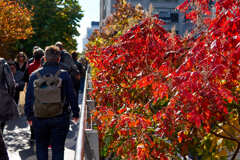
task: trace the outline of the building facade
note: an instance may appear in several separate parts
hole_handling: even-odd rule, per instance
[[[165,24],[164,28],[169,31],[175,26],[176,33],[179,34],[183,35],[187,30],[191,30],[192,26],[190,22],[185,19],[185,14],[181,13],[175,9],[177,6],[183,2],[183,0],[128,0],[128,2],[129,2],[133,5],[141,4],[143,8],[147,11],[151,3],[153,7],[153,15],[158,15],[160,19],[164,21],[166,25]],[[100,25],[102,25],[106,17],[107,17],[112,14],[114,10],[112,6],[115,2],[116,4],[116,0],[100,0]]]
[[[87,32],[86,37],[84,37],[82,42],[83,48],[84,51],[86,47],[85,46],[88,42],[88,40],[92,34],[94,30],[99,29],[99,22],[93,21],[91,23],[91,27],[89,27],[87,28]]]
[[[116,2],[116,0],[100,0],[100,24],[101,26],[103,22],[106,18],[107,17],[111,15],[111,12],[112,14],[114,10],[113,6]]]

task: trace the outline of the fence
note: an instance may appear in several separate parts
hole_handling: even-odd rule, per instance
[[[87,68],[86,74],[85,85],[84,89],[82,105],[80,105],[81,109],[80,108],[81,113],[80,114],[79,129],[75,155],[75,160],[84,160],[82,159],[89,160],[99,160],[99,152],[98,135],[97,131],[93,129],[93,124],[91,116],[91,112],[95,107],[95,101],[90,98],[89,93],[92,89],[91,76],[90,71],[90,67]]]

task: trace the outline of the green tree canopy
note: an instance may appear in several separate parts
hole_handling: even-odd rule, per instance
[[[77,43],[75,37],[80,35],[77,29],[80,25],[79,22],[83,16],[83,12],[80,5],[79,6],[78,0],[23,0],[26,6],[31,9],[34,14],[32,20],[32,24],[34,32],[34,35],[30,38],[26,40],[22,40],[18,41],[17,45],[17,49],[25,51],[27,54],[31,54],[33,46],[37,45],[43,48],[48,45],[55,44],[56,41],[60,41],[64,43],[65,49],[72,50],[76,49]]]

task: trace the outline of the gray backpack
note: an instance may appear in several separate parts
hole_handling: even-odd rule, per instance
[[[62,79],[58,76],[60,75],[62,71],[58,70],[55,75],[49,74],[41,76],[39,72],[36,73],[38,80],[37,78],[34,82],[34,98],[35,96],[34,106],[33,111],[34,109],[34,116],[38,118],[49,118],[57,116],[63,114],[64,101],[62,98],[61,89],[62,91]]]

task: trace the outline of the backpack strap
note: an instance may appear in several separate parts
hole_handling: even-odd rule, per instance
[[[57,71],[54,76],[56,76],[54,77],[59,79],[59,82],[57,86],[60,87],[62,84],[62,80],[63,79],[59,78],[59,75],[62,73],[63,69],[62,71],[61,69]]]

